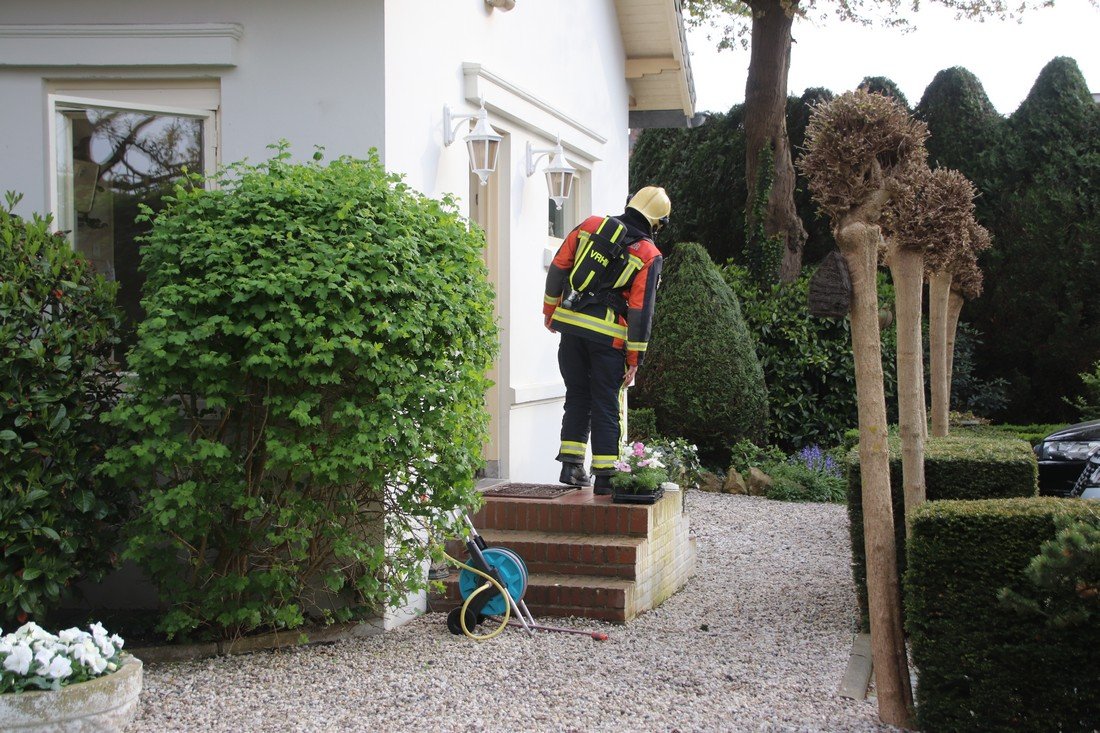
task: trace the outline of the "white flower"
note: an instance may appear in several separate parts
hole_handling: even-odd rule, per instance
[[[93,636],[98,643],[102,639],[107,639],[108,633],[99,621],[89,626]]]
[[[34,659],[39,665],[38,673],[43,675],[50,666],[55,657],[55,653],[53,649],[46,646],[38,647],[38,649],[34,655]]]
[[[24,643],[20,643],[15,645],[9,655],[4,661],[3,668],[16,674],[22,676],[28,673],[33,656],[30,646]]]
[[[62,643],[71,644],[87,634],[76,627],[64,630],[59,632],[58,637]]]
[[[27,622],[15,632],[15,636],[20,640],[35,641],[47,640],[53,637],[34,622]]]
[[[62,679],[71,675],[73,671],[71,661],[61,656],[56,656],[47,669],[42,674],[53,679]]]
[[[115,634],[110,637],[110,641],[114,647],[116,651],[121,650],[123,647],[125,642],[119,635]]]

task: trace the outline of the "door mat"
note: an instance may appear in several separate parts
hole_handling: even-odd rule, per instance
[[[570,492],[578,490],[575,486],[559,486],[540,484],[512,483],[506,483],[487,490],[483,492],[483,496],[542,499],[550,499],[558,497]]]

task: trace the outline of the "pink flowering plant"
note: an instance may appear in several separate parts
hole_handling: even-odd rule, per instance
[[[655,492],[669,478],[666,467],[662,460],[663,456],[661,450],[645,445],[639,441],[626,446],[623,453],[615,464],[616,471],[611,478],[611,483],[614,488],[635,493]]]
[[[74,627],[53,635],[31,621],[5,636],[0,630],[0,693],[19,692],[26,690],[56,690],[63,686],[86,681],[116,671],[121,664],[121,652],[124,642],[118,635],[110,635],[99,622],[89,626],[89,632]]]

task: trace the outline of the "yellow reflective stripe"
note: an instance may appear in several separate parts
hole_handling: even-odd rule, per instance
[[[615,232],[610,238],[613,243],[616,242],[620,235],[624,229],[623,225],[620,224],[617,228]]]
[[[603,227],[607,224],[610,219],[609,216],[608,218],[604,218],[601,222],[600,226],[597,228],[596,232],[597,234],[601,232],[602,232]]]
[[[647,342],[626,341],[626,348],[631,351],[644,352],[647,350]]]
[[[633,274],[641,268],[635,266],[632,257],[632,260],[623,271],[622,273],[613,286],[613,289],[617,289],[625,287],[626,283]]]
[[[626,340],[626,327],[615,323],[609,323],[601,319],[581,313],[561,309],[557,309],[554,314],[553,319],[571,325],[583,328],[623,340]]]
[[[635,268],[640,270],[644,265],[643,260],[635,255],[629,254],[628,256],[630,265],[634,266]]]
[[[561,301],[561,296],[556,296],[544,295],[544,304],[552,305],[556,305]]]
[[[576,290],[581,291],[585,291],[592,279],[595,275],[595,270],[590,271],[588,275],[583,282],[579,287],[575,287]]]
[[[560,453],[572,455],[584,455],[586,450],[586,444],[573,441],[561,441]]]
[[[614,455],[594,455],[592,460],[591,467],[593,469],[604,469],[613,468],[614,464],[618,457]]]

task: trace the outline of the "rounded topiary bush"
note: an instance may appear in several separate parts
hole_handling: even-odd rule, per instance
[[[696,243],[681,243],[669,258],[658,293],[653,332],[646,357],[637,375],[637,401],[654,410],[660,434],[686,437],[697,444],[705,461],[728,466],[729,446],[744,438],[762,444],[767,437],[768,399],[763,372],[755,350],[755,343],[744,322],[738,300],[704,249]]]
[[[94,473],[112,439],[99,418],[114,406],[118,395],[118,369],[111,355],[118,340],[120,316],[114,305],[116,286],[95,275],[64,236],[50,232],[50,221],[36,216],[28,221],[11,212],[20,198],[9,192],[5,206],[0,206],[0,549],[0,624],[7,626],[40,616],[58,604],[67,586],[81,577],[93,577],[107,569],[126,501],[115,483]]]
[[[337,620],[373,614],[425,585],[421,565],[428,556],[427,535],[454,531],[447,514],[475,503],[474,478],[487,428],[483,399],[496,342],[492,295],[482,260],[483,236],[459,217],[452,200],[428,200],[382,169],[377,157],[297,164],[282,147],[271,160],[258,165],[237,164],[217,178],[217,187],[178,186],[154,221],[143,250],[146,313],[130,360],[137,382],[112,418],[135,432],[132,444],[111,454],[111,473],[135,480],[143,499],[128,551],[156,581],[171,609],[161,626],[170,635],[198,630],[230,636],[258,628],[293,627],[333,599],[313,598],[315,590],[339,592]]]

